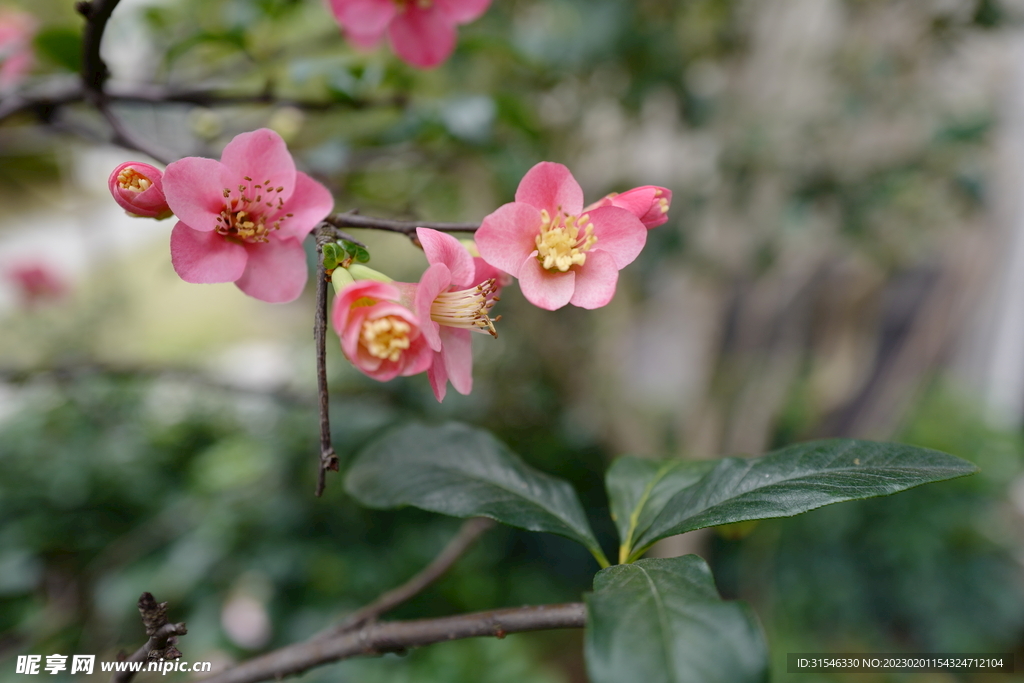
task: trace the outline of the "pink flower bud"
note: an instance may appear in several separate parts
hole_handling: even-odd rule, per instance
[[[642,186],[620,193],[614,193],[607,196],[590,206],[586,210],[609,206],[619,207],[627,210],[634,214],[649,229],[662,225],[668,220],[667,214],[670,207],[672,192],[666,188],[655,186]]]
[[[127,162],[116,167],[109,177],[108,186],[115,201],[131,215],[160,219],[169,218],[172,214],[163,192],[162,172],[151,165],[138,162]]]

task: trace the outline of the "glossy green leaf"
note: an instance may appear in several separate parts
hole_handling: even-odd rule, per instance
[[[622,683],[628,681],[652,683],[758,683],[767,680],[767,646],[756,619],[746,604],[721,601],[707,564],[695,555],[667,559],[647,559],[628,565],[617,565],[603,570],[595,576],[594,592],[585,596],[588,610],[585,640],[585,656],[591,683]]]
[[[625,562],[633,545],[633,540],[648,527],[672,496],[700,480],[715,465],[715,461],[688,461],[677,459],[658,461],[627,456],[623,456],[615,460],[606,474],[606,487],[610,501],[612,518],[617,527],[621,544],[619,562]]]
[[[607,562],[595,538],[574,490],[567,482],[531,468],[506,446],[488,432],[457,423],[449,423],[438,426],[411,424],[390,431],[363,449],[355,459],[346,476],[345,485],[348,492],[363,504],[375,508],[393,508],[407,505],[458,517],[486,516],[515,527],[558,534],[580,542],[606,567]]]
[[[33,41],[36,51],[51,62],[70,71],[77,72],[81,69],[82,38],[80,30],[64,27],[48,27],[37,33]]]
[[[684,476],[670,481],[682,484],[659,510],[641,510],[641,518],[651,523],[635,530],[630,556],[634,558],[659,539],[701,528],[749,520],[791,516],[833,503],[892,494],[923,484],[969,475],[978,470],[973,464],[945,453],[901,444],[836,439],[798,444],[753,459],[729,458],[721,460],[697,482],[689,484]],[[661,489],[658,503],[665,499],[665,491]],[[653,508],[649,497],[646,506]]]

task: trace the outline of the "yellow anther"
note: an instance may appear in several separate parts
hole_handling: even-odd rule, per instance
[[[388,316],[377,319],[364,321],[360,336],[362,344],[373,357],[394,361],[399,360],[403,351],[407,350],[411,344],[409,336],[412,327],[405,321],[393,316]]]
[[[540,233],[535,240],[538,252],[538,259],[546,270],[565,272],[575,265],[584,265],[586,261],[586,252],[597,242],[597,238],[593,233],[593,227],[587,214],[576,216],[561,213],[553,219],[545,209],[541,211],[542,222]]]
[[[117,179],[120,189],[131,190],[138,192],[142,192],[148,189],[152,186],[152,181],[131,167],[127,167],[118,173]]]

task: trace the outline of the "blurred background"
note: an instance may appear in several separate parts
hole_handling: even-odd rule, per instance
[[[120,102],[115,108],[131,129],[172,156],[213,156],[237,133],[268,125],[285,136],[300,166],[333,189],[338,209],[413,220],[476,221],[512,197],[521,175],[541,159],[568,164],[591,200],[638,185],[661,184],[675,193],[669,223],[653,230],[643,255],[623,272],[615,300],[601,311],[534,309],[511,287],[502,295],[499,339],[477,339],[474,393],[435,402],[424,375],[377,385],[349,367],[333,339],[328,348],[334,440],[343,462],[384,427],[409,418],[461,420],[493,430],[534,466],[574,482],[607,549],[616,545],[600,476],[616,455],[694,458],[760,453],[799,440],[835,436],[897,440],[947,451],[980,465],[981,474],[887,498],[832,506],[796,518],[688,534],[654,548],[661,556],[697,552],[710,561],[723,596],[751,601],[769,636],[775,680],[785,680],[786,652],[1012,652],[1024,658],[1024,1],[998,0],[497,0],[481,20],[461,28],[458,51],[437,71],[417,72],[381,50],[353,52],[319,0],[123,0],[103,43],[115,90],[167,85],[282,101],[217,107]],[[276,307],[247,298],[231,285],[189,286],[172,273],[167,246],[171,223],[127,218],[108,196],[105,177],[119,161],[143,158],[108,145],[109,132],[94,111],[79,105],[23,112],[0,123],[0,681],[13,680],[17,654],[95,654],[109,660],[145,640],[134,602],[144,589],[169,602],[171,619],[190,625],[179,646],[187,660],[226,663],[306,637],[426,565],[458,527],[457,521],[413,511],[377,512],[356,507],[334,475],[323,499],[314,499],[317,447],[311,289],[295,303]],[[392,614],[396,619],[580,598],[598,567],[584,550],[561,538],[496,528],[441,582]],[[307,681],[584,682],[580,632],[446,643],[399,656],[339,663],[306,674]],[[31,69],[0,84],[0,100],[74,82],[82,22],[68,2],[3,2],[32,16]],[[373,267],[415,281],[426,260],[404,237],[354,230],[371,248]],[[904,681],[911,675],[803,675],[800,681]],[[987,679],[915,673],[918,683]]]

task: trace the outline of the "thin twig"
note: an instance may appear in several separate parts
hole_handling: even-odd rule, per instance
[[[421,227],[428,228],[444,232],[474,232],[480,227],[480,223],[457,223],[402,221],[369,217],[349,212],[329,215],[324,221],[338,228],[367,228],[395,232],[410,236],[414,235],[416,228]]]
[[[314,335],[316,359],[320,433],[320,450],[316,496],[321,497],[325,488],[327,471],[339,471],[339,461],[332,445],[329,412],[329,400],[326,367],[326,347],[328,292],[329,277],[326,272],[323,257],[323,245],[331,241],[333,236],[329,226],[322,226],[317,230],[316,237],[317,269],[316,274],[316,302],[314,322]]]
[[[119,146],[146,154],[162,164],[167,165],[176,159],[163,153],[131,132],[109,106],[106,96],[101,94],[96,97],[94,105],[107,122],[113,132],[113,139],[110,141]]]
[[[396,652],[440,642],[487,636],[502,638],[507,634],[531,631],[582,628],[586,620],[586,609],[583,602],[513,608],[430,619],[372,623],[329,639],[307,641],[282,648],[248,661],[215,675],[201,679],[202,683],[255,683],[302,672],[320,665],[354,657]]]
[[[177,636],[187,635],[186,623],[171,623],[166,620],[167,603],[157,603],[151,593],[144,592],[138,602],[138,608],[149,637],[144,644],[124,661],[130,663],[138,663],[161,658],[168,660],[176,659],[182,656],[175,646]],[[129,683],[137,672],[126,666],[126,670],[115,672],[111,678],[111,683]]]
[[[315,636],[315,639],[323,639],[332,637],[359,627],[379,617],[415,596],[443,576],[476,541],[485,532],[494,526],[495,522],[488,518],[474,518],[464,522],[458,533],[432,562],[405,583],[380,595],[377,599],[356,611],[338,624],[327,629]]]

